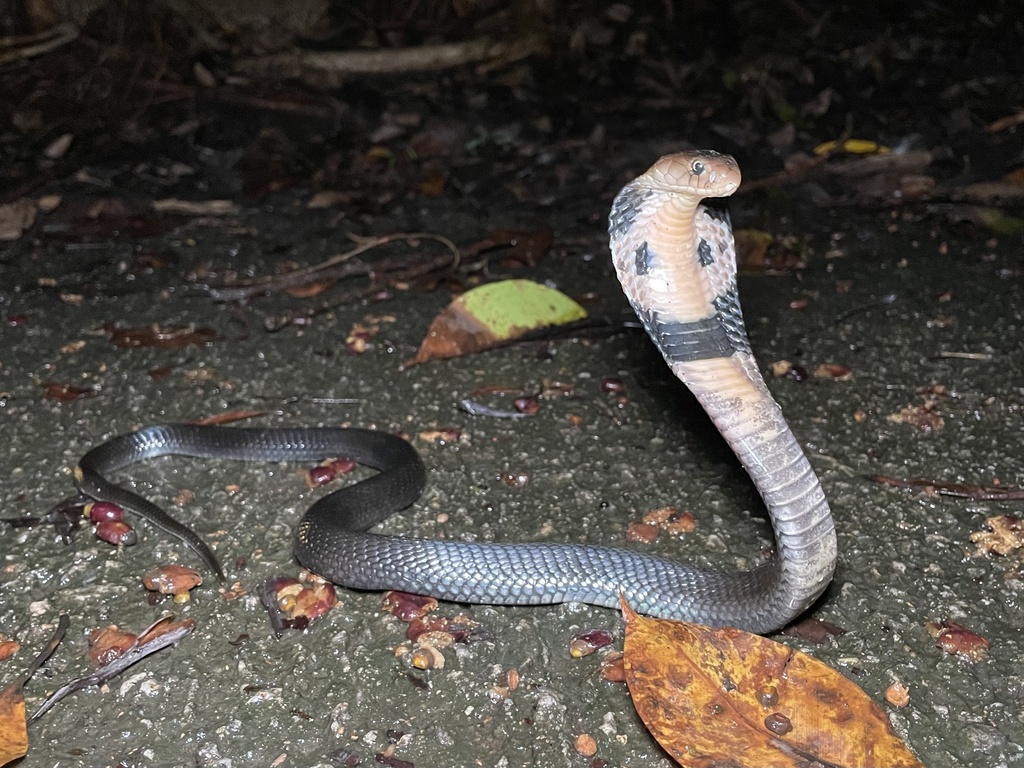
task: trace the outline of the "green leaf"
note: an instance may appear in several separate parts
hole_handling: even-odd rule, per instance
[[[468,291],[451,302],[434,320],[416,356],[409,364],[415,364],[483,351],[519,338],[527,333],[548,327],[571,323],[586,318],[586,311],[577,303],[561,292],[533,281],[517,279],[491,283]]]

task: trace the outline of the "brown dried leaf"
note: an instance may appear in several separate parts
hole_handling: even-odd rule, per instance
[[[624,652],[627,683],[639,714],[658,741],[677,762],[688,768],[732,767],[785,768],[818,764],[864,768],[925,768],[892,732],[886,713],[852,682],[814,658],[768,639],[729,628],[717,630],[697,625],[641,617],[626,606],[622,607],[627,623]]]
[[[819,645],[824,645],[829,643],[831,639],[845,634],[846,630],[839,626],[819,619],[807,618],[786,626],[780,634],[790,636],[799,637]]]
[[[540,227],[534,230],[495,229],[490,231],[485,238],[467,247],[464,252],[466,257],[472,257],[484,252],[499,248],[510,248],[503,260],[505,266],[535,266],[550,248],[554,240],[554,231],[549,227]]]
[[[62,402],[72,402],[81,399],[94,397],[97,393],[95,389],[89,388],[81,388],[69,384],[49,381],[42,383],[45,398]]]
[[[212,328],[185,326],[161,326],[155,323],[148,326],[129,328],[118,328],[112,325],[105,326],[104,330],[109,333],[111,342],[120,348],[150,347],[164,349],[180,349],[190,345],[202,346],[218,340],[218,335]]]
[[[92,633],[89,639],[91,648],[89,655],[102,664],[92,674],[77,678],[61,686],[44,701],[32,716],[33,721],[42,716],[58,702],[70,694],[87,687],[103,685],[143,658],[176,642],[194,629],[194,621],[189,618],[176,623],[173,616],[166,614],[137,635],[120,631],[114,626]],[[93,646],[94,637],[98,635],[100,645]],[[122,637],[131,639],[125,648]]]
[[[87,655],[91,662],[99,666],[105,665],[120,657],[137,643],[138,638],[135,634],[121,629],[115,625],[110,625],[106,627],[94,630],[88,636],[89,649]]]
[[[190,220],[187,216],[176,214],[145,213],[133,214],[127,212],[123,206],[110,204],[94,215],[69,218],[54,225],[50,230],[50,235],[74,242],[88,242],[118,236],[127,236],[135,239],[159,235],[174,231]]]
[[[781,274],[796,269],[801,269],[806,265],[804,255],[806,251],[806,243],[793,235],[774,234],[763,230],[745,229],[738,229],[734,232],[737,255],[737,265],[742,272],[751,273]]]

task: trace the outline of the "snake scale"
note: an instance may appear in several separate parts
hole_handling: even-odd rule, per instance
[[[709,151],[694,151],[665,156],[619,192],[611,210],[609,232],[614,265],[625,294],[674,374],[688,386],[746,469],[767,506],[776,541],[775,555],[746,573],[714,571],[613,547],[546,543],[474,543],[401,537],[368,532],[373,526],[417,500],[425,483],[425,469],[415,449],[402,438],[381,432],[336,428],[238,428],[177,424],[153,426],[113,438],[86,453],[74,472],[80,495],[115,502],[189,544],[222,579],[224,575],[214,553],[196,533],[141,496],[106,480],[106,475],[138,461],[168,455],[260,461],[312,461],[342,455],[379,470],[378,474],[325,496],[308,509],[297,527],[295,553],[300,564],[340,585],[363,590],[398,589],[458,602],[527,605],[576,601],[616,607],[622,595],[639,613],[765,633],[775,630],[799,615],[823,592],[833,576],[837,548],[833,520],[817,478],[760,375],[748,341],[738,301],[734,244],[728,216],[702,204],[702,199],[730,196],[740,184],[740,172],[732,157]]]

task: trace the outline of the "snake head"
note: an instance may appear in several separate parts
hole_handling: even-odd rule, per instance
[[[700,198],[729,196],[740,186],[741,172],[733,157],[710,150],[692,150],[663,156],[637,181],[656,190],[677,194],[694,195]]]

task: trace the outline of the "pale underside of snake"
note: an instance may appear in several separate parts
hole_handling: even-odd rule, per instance
[[[323,497],[307,511],[297,528],[295,554],[304,566],[345,587],[371,590],[398,589],[459,602],[526,605],[577,601],[612,607],[624,599],[642,613],[764,633],[779,628],[803,612],[825,590],[834,572],[837,548],[833,521],[817,478],[765,384],[750,349],[738,301],[734,244],[728,216],[702,204],[704,198],[730,196],[740,184],[740,172],[733,158],[710,151],[690,151],[664,157],[618,193],[611,211],[609,233],[615,270],[628,299],[674,374],[689,387],[749,474],[766,505],[775,537],[776,554],[749,572],[728,572],[704,569],[619,548],[573,544],[529,543],[506,544],[427,540],[369,532],[369,528],[416,501],[426,480],[422,462],[413,447],[397,436],[364,430],[316,427],[251,429],[163,424],[116,437],[85,454],[75,473],[81,495],[116,502],[186,542],[221,576],[217,556],[196,533],[142,497],[107,480],[105,475],[140,460],[171,454],[252,461],[307,461],[344,455],[381,471],[377,475]]]

